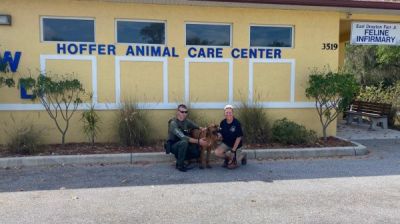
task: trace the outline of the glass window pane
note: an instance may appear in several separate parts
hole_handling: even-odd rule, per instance
[[[165,44],[165,23],[148,22],[144,22],[122,21],[117,21],[117,43],[127,43],[150,44]]]
[[[94,33],[94,20],[70,19],[43,18],[43,41],[58,41],[79,42],[95,42]]]
[[[257,26],[253,26],[251,27],[250,40],[250,46],[253,47],[292,47],[292,28],[290,27],[279,27]]]
[[[221,25],[199,24],[186,24],[186,45],[192,45],[215,46],[230,46],[230,25]]]

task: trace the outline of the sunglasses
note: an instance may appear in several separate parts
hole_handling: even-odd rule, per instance
[[[178,110],[180,113],[187,114],[188,112],[189,111],[184,111]]]

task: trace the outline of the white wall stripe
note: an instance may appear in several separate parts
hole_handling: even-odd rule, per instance
[[[98,93],[97,88],[98,84],[97,79],[97,61],[95,57],[93,61],[92,59],[92,92],[93,96],[92,97],[92,102],[93,104],[97,104],[98,102]],[[94,74],[93,71],[96,71]]]
[[[296,62],[293,58],[291,64],[291,84],[290,86],[291,90],[290,95],[290,99],[291,103],[294,103],[295,101],[295,72]]]
[[[274,109],[300,109],[315,108],[315,102],[297,102],[293,103],[289,102],[265,102],[260,104],[263,108]],[[0,104],[0,111],[45,111],[44,107],[40,104]],[[138,107],[142,109],[147,109],[151,110],[156,109],[176,109],[178,104],[174,103],[170,103],[166,104],[162,103],[139,103]],[[217,109],[219,110],[224,107],[226,103],[214,102],[206,103],[200,103],[192,104],[192,109]],[[98,103],[94,106],[96,110],[115,110],[119,109],[122,104],[110,103]],[[82,104],[78,106],[78,110],[85,110],[89,109],[89,104]],[[239,106],[241,102],[232,102],[233,105]]]
[[[189,96],[190,92],[189,87],[190,86],[189,83],[189,64],[190,62],[188,58],[185,58],[185,69],[184,73],[185,71],[184,78],[184,88],[185,86],[184,93],[184,100],[187,105],[189,102]]]
[[[115,104],[120,104],[121,101],[120,90],[120,57],[116,56],[115,59],[115,74],[114,72],[115,80]]]

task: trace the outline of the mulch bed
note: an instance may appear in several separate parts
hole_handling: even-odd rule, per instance
[[[158,152],[165,152],[163,146],[163,142],[160,141],[155,144],[151,146],[142,147],[130,146],[132,147],[123,146],[113,143],[96,143],[93,145],[86,143],[69,143],[64,145],[58,144],[45,145],[40,148],[40,153],[36,153],[32,154],[37,156],[56,155],[73,155],[96,154],[128,153]],[[289,148],[319,147],[334,147],[353,146],[353,144],[347,141],[342,140],[334,137],[329,137],[326,143],[321,139],[314,144],[292,145],[286,145],[277,143],[261,144],[248,144],[244,146],[244,148],[259,149]],[[0,157],[11,157],[32,156],[25,154],[17,154],[8,152],[5,146],[0,146]]]
[[[312,144],[307,144],[287,145],[279,143],[258,144],[248,144],[243,148],[256,149],[264,149],[285,148],[302,148],[323,147],[338,147],[353,146],[355,145],[348,141],[342,140],[338,138],[331,136],[327,138],[327,142],[324,142],[322,137],[316,143]]]

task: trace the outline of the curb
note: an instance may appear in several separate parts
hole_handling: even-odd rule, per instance
[[[174,157],[161,152],[157,153],[135,153],[113,154],[80,155],[68,155],[46,156],[40,156],[4,158],[0,158],[0,168],[17,167],[31,167],[40,166],[63,165],[81,164],[116,163],[126,163],[149,162],[171,162],[176,161]],[[247,153],[247,159],[287,159],[310,158],[344,156],[360,156],[368,154],[366,147],[356,142],[350,141],[357,146],[339,147],[311,148],[298,148],[266,149],[248,149],[242,150]],[[214,155],[212,153],[212,159],[215,159]]]
[[[351,141],[351,142],[357,146],[335,147],[309,148],[292,148],[270,149],[244,150],[247,151],[249,159],[288,159],[311,158],[322,158],[326,157],[349,156],[362,156],[368,154],[367,148],[359,143]]]

